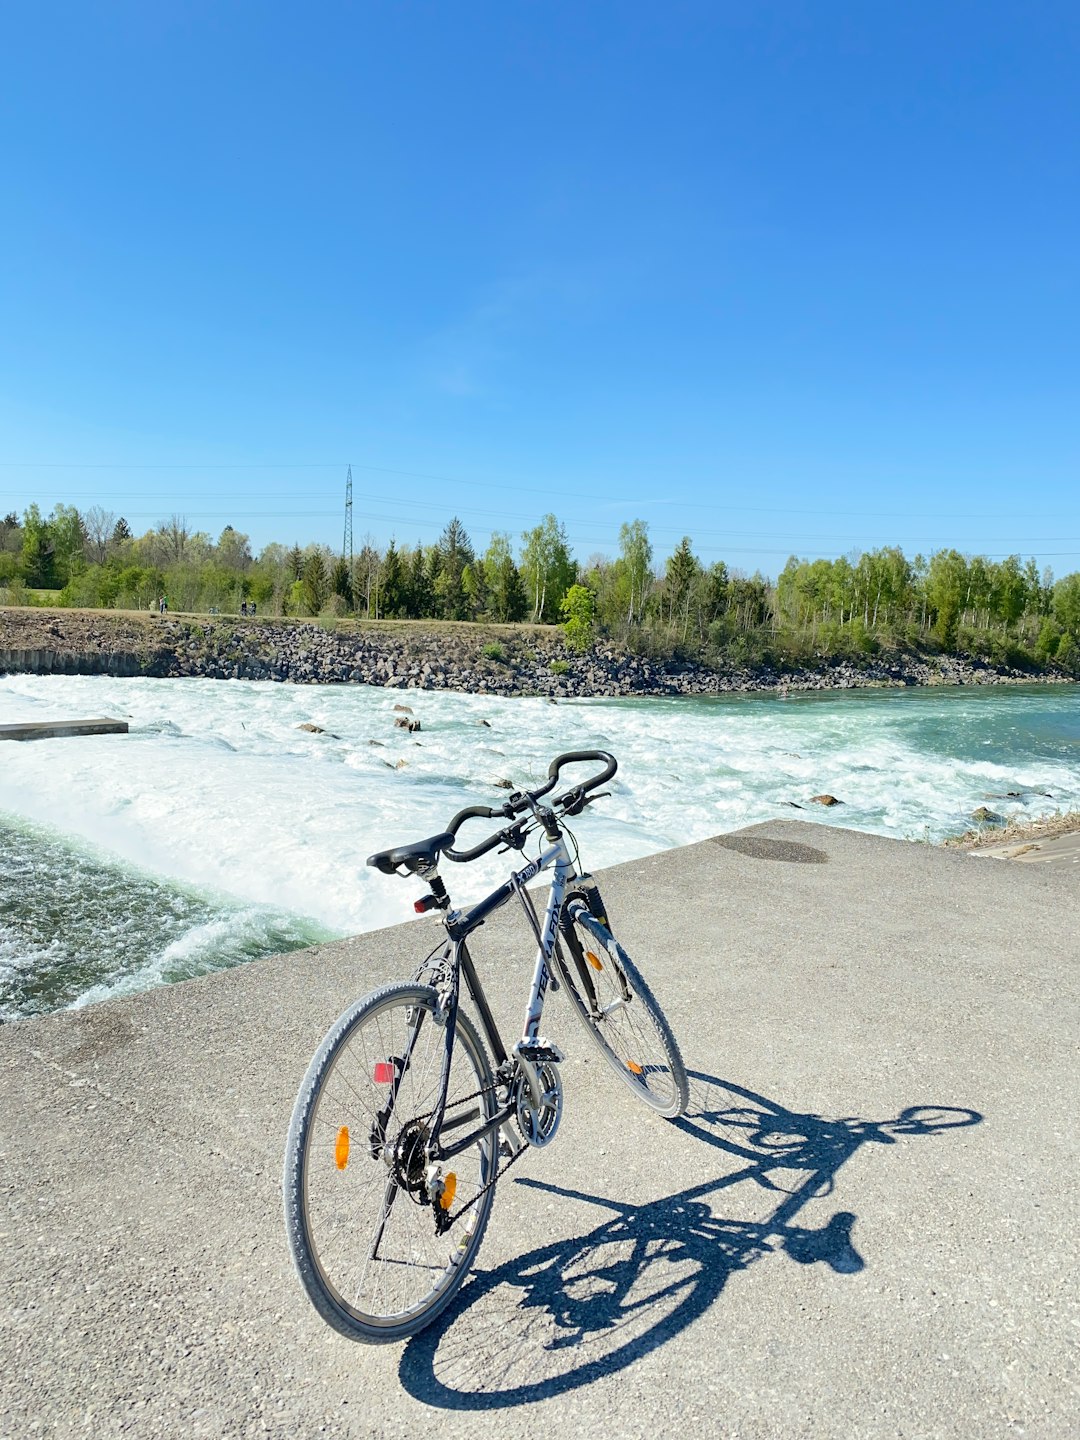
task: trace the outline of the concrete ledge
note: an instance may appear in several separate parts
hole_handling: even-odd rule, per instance
[[[50,738],[64,738],[81,736],[129,733],[128,722],[105,717],[91,720],[60,720],[41,722],[6,724],[0,725],[0,740],[12,740],[19,741]]]
[[[611,869],[602,880],[611,916],[673,1021],[693,1076],[691,1114],[678,1126],[645,1114],[591,1053],[558,995],[544,1027],[567,1052],[564,1128],[551,1148],[530,1154],[502,1181],[477,1272],[446,1319],[404,1347],[356,1347],[325,1329],[304,1298],[288,1264],[280,1212],[280,1163],[291,1104],[309,1056],[336,1013],[385,978],[405,976],[436,935],[431,921],[416,922],[141,995],[0,1030],[4,1210],[0,1255],[0,1434],[74,1436],[460,1436],[800,1436],[1073,1437],[1080,1429],[1077,1383],[1077,976],[1080,896],[1071,871],[981,864],[968,855],[796,822],[769,824]],[[500,1020],[515,1028],[530,970],[530,946],[520,917],[507,909],[479,932],[476,954]],[[416,892],[402,882],[403,915]]]

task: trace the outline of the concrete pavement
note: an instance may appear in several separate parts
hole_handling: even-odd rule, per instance
[[[526,1156],[501,1183],[477,1271],[445,1318],[404,1346],[360,1347],[325,1328],[291,1274],[280,1211],[280,1165],[290,1109],[308,1058],[337,1012],[380,981],[406,976],[434,929],[424,920],[83,1010],[0,1028],[3,1204],[0,1241],[0,1436],[596,1436],[1074,1437],[1080,1430],[1077,1199],[1077,969],[1080,958],[1080,888],[1071,868],[987,865],[972,856],[823,826],[780,821],[614,868],[601,877],[612,920],[669,1014],[693,1077],[690,1113],[678,1126],[646,1114],[591,1053],[561,997],[553,996],[544,1029],[566,1050],[564,1127],[552,1147]],[[522,918],[508,909],[480,932],[474,948],[500,1017],[514,1030],[531,966]],[[403,915],[416,891],[402,880]]]

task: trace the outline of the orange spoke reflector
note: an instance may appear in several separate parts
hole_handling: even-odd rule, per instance
[[[591,951],[586,951],[586,959],[591,966],[598,971],[602,970],[603,967],[601,962],[597,956]]]
[[[643,1068],[634,1062],[628,1060],[627,1065],[629,1070],[634,1074],[638,1076],[643,1075]]]
[[[456,1174],[452,1172],[445,1177],[442,1193],[439,1198],[440,1207],[445,1210],[448,1210],[452,1204],[456,1193]]]
[[[335,1162],[338,1170],[344,1170],[348,1164],[350,1144],[349,1130],[347,1126],[342,1126],[339,1130],[336,1141],[335,1150]]]
[[[378,1084],[388,1084],[393,1082],[394,1078],[394,1067],[392,1063],[388,1062],[377,1062],[374,1067],[374,1081]]]

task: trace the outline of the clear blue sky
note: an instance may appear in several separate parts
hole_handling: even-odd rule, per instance
[[[1033,554],[1060,574],[1080,568],[1080,5],[979,0],[779,0],[775,3],[542,0],[285,4],[196,0],[7,4],[0,21],[0,512],[61,501],[122,512],[138,532],[175,511],[215,535],[230,521],[254,540],[341,542],[346,463],[354,466],[356,539],[432,540],[455,511],[481,548],[493,527],[518,534],[550,509],[565,521],[579,558],[616,549],[620,521],[646,519],[659,560],[688,532],[702,557],[775,574],[791,551],[814,557],[899,541],[909,555],[950,543],[969,552]]]

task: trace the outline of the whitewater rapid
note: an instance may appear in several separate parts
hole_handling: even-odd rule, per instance
[[[977,805],[1030,817],[1080,805],[1080,696],[1076,687],[847,692],[805,695],[552,702],[353,686],[292,686],[257,682],[10,676],[0,678],[0,722],[108,715],[129,720],[130,734],[0,745],[0,813],[7,818],[8,858],[62,842],[72,859],[40,868],[51,886],[62,863],[118,867],[135,885],[149,876],[192,900],[191,923],[153,950],[136,973],[112,974],[62,999],[68,1004],[175,977],[160,959],[169,946],[195,950],[194,974],[234,947],[230,926],[266,930],[252,943],[257,954],[331,934],[356,933],[408,919],[418,887],[364,866],[370,852],[437,832],[465,803],[498,803],[501,779],[523,786],[541,781],[554,754],[583,747],[609,749],[621,764],[612,795],[582,816],[576,828],[587,865],[597,868],[771,818],[805,818],[915,840],[936,840],[965,828]],[[443,869],[455,901],[475,899],[505,875],[506,860]],[[18,933],[0,916],[0,962],[27,964]],[[411,706],[420,732],[395,728],[396,705]],[[825,791],[844,801],[830,811],[807,802]]]

